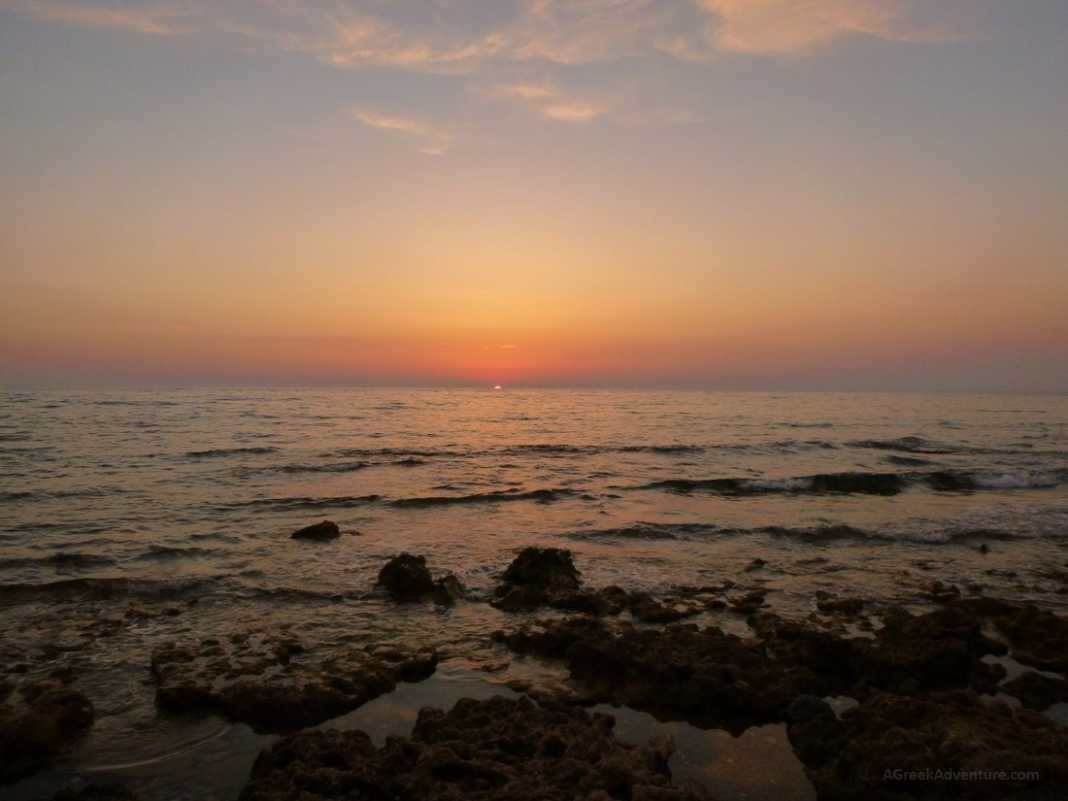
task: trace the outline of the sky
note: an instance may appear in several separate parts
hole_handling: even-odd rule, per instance
[[[779,389],[1068,392],[1068,4],[1061,0],[230,0],[140,2],[0,0],[0,386],[334,384],[681,387]]]

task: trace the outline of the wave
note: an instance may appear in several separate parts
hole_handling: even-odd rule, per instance
[[[684,494],[701,490],[726,495],[756,495],[777,493],[794,494],[804,493],[819,494],[844,494],[855,493],[881,495],[893,495],[902,491],[907,483],[902,475],[894,473],[842,473],[838,474],[822,474],[797,478],[759,479],[722,478],[712,479],[667,479],[640,486],[635,489],[660,489]]]
[[[529,491],[513,490],[498,491],[460,496],[437,496],[395,499],[390,505],[401,508],[423,508],[427,507],[519,501],[532,501],[540,503],[550,503],[575,495],[574,491],[565,489],[538,489]]]
[[[172,581],[164,580],[136,579],[120,577],[104,577],[100,578],[81,578],[34,584],[16,584],[0,585],[0,603],[23,603],[41,600],[73,600],[77,599],[106,600],[128,597],[167,599],[177,598],[196,593],[200,594],[216,580],[212,578],[201,578]]]
[[[341,508],[351,508],[371,504],[382,500],[382,496],[375,494],[360,496],[348,496],[313,498],[309,497],[297,497],[257,499],[220,505],[224,509],[253,508],[264,508],[278,510]]]
[[[899,438],[884,440],[861,440],[849,442],[849,446],[856,448],[882,450],[890,450],[910,453],[936,455],[941,454],[949,454],[959,452],[959,448],[933,442],[922,437],[914,436],[905,436]]]
[[[707,539],[743,536],[769,536],[803,541],[810,544],[827,543],[844,540],[937,544],[965,542],[971,540],[1009,540],[1016,536],[1006,532],[985,528],[963,528],[955,529],[933,524],[930,529],[903,530],[890,527],[882,529],[865,529],[846,524],[828,524],[794,527],[773,525],[749,528],[720,526],[704,523],[660,523],[638,522],[628,526],[610,528],[572,531],[564,535],[568,538],[582,540],[617,539],[702,541]]]
[[[238,455],[263,455],[277,452],[281,449],[271,446],[254,446],[250,447],[242,447],[193,451],[188,451],[183,455],[187,458],[199,459],[208,458],[223,458]]]
[[[159,545],[152,545],[143,553],[134,558],[138,561],[168,561],[176,559],[204,557],[220,553],[217,549],[195,547],[182,547]]]
[[[109,497],[125,492],[119,487],[103,487],[95,488],[44,491],[40,490],[21,490],[0,492],[0,503],[14,503],[32,501],[38,502],[51,500],[85,498],[102,498]]]
[[[433,450],[384,447],[382,448],[343,448],[321,454],[324,458],[337,457],[345,458],[364,457],[421,457],[425,458],[440,457],[462,457],[472,455],[468,452],[452,450]]]
[[[246,467],[238,468],[240,472],[297,474],[304,473],[343,473],[359,471],[371,467],[371,463],[363,462],[349,462],[345,463],[309,464],[289,464],[250,468]]]
[[[923,473],[866,473],[852,472],[781,478],[765,478],[667,479],[639,486],[632,489],[658,489],[684,494],[701,491],[733,496],[745,496],[771,494],[863,494],[887,496],[898,494],[911,486],[925,486],[936,491],[949,492],[1057,487],[1068,478],[1068,471],[1051,471],[990,472],[938,471]]]
[[[16,557],[0,559],[0,569],[7,569],[32,566],[46,566],[58,568],[89,568],[116,564],[116,560],[108,556],[75,552],[57,552],[47,556],[37,557]]]

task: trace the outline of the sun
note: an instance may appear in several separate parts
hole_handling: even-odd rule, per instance
[[[503,388],[501,385],[497,384],[498,385],[494,385],[493,388],[495,390],[502,390]]]

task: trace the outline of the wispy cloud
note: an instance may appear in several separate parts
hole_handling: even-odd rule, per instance
[[[609,106],[604,103],[587,100],[571,95],[553,84],[543,83],[516,83],[495,86],[490,92],[492,96],[512,100],[521,103],[547,119],[555,121],[576,124],[583,124],[591,122],[608,112]]]
[[[109,28],[140,34],[163,36],[189,32],[193,28],[188,24],[195,13],[188,9],[170,5],[159,5],[136,8],[123,5],[93,5],[55,0],[18,0],[0,5],[0,8],[7,6],[20,13],[36,19],[80,27]]]
[[[363,109],[354,109],[351,114],[358,122],[368,127],[408,137],[416,143],[418,151],[427,155],[440,155],[447,151],[452,141],[452,136],[448,131],[426,122],[405,117],[385,114]]]
[[[916,24],[911,0],[517,0],[488,9],[487,0],[452,0],[429,3],[419,0],[181,0],[144,5],[88,0],[0,0],[0,6],[38,19],[85,27],[108,27],[142,34],[167,35],[199,28],[259,39],[288,50],[308,53],[324,63],[338,67],[387,67],[412,71],[472,74],[491,62],[581,65],[660,55],[695,63],[710,61],[717,53],[783,54],[800,52],[845,34],[858,33],[893,41],[926,42],[955,38],[951,30]]]
[[[698,4],[714,17],[709,29],[709,39],[717,50],[757,54],[780,54],[801,52],[846,34],[863,34],[890,41],[911,42],[931,42],[957,38],[955,34],[945,29],[918,25],[911,21],[910,4],[905,0],[809,0],[805,3],[794,0],[697,0]]]

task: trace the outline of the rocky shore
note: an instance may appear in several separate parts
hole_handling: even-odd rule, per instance
[[[925,611],[873,604],[863,598],[822,595],[808,620],[786,619],[768,609],[761,589],[731,584],[676,588],[661,596],[586,585],[567,550],[527,547],[505,568],[489,597],[472,596],[451,574],[436,577],[423,557],[402,553],[383,565],[377,584],[392,605],[488,603],[515,622],[485,635],[507,659],[536,659],[565,668],[569,680],[562,688],[512,681],[519,698],[463,699],[448,710],[423,708],[409,736],[391,738],[377,747],[363,731],[305,730],[336,718],[405,683],[432,676],[440,657],[434,649],[368,642],[322,652],[283,627],[205,639],[177,640],[154,650],[149,667],[160,711],[210,710],[260,731],[287,735],[257,758],[241,801],[337,799],[693,799],[710,797],[705,789],[671,781],[671,741],[629,745],[614,737],[612,717],[584,709],[599,703],[627,707],[667,720],[739,733],[761,724],[785,724],[791,744],[821,799],[1055,799],[1068,787],[1068,728],[1042,713],[1068,700],[1068,619],[1050,611],[932,585]],[[29,680],[10,665],[0,680],[0,782],[11,782],[47,764],[93,725],[93,705],[60,676]],[[122,788],[88,788],[55,797],[86,801],[131,798]],[[730,631],[701,617],[710,612],[731,616],[743,632]]]

